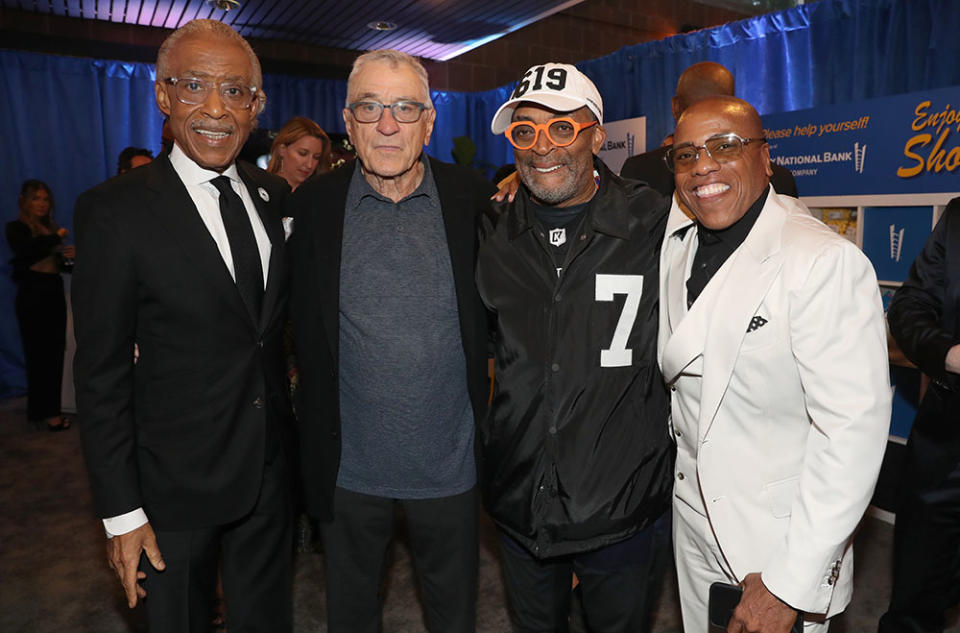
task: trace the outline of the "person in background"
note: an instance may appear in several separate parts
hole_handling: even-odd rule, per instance
[[[912,265],[908,278],[895,294],[888,309],[888,320],[892,334],[907,358],[915,363],[931,380],[922,400],[907,444],[896,511],[893,588],[888,611],[880,620],[879,633],[941,633],[944,629],[944,612],[960,601],[960,197],[950,201],[920,254]]]
[[[770,158],[759,115],[748,102],[725,96],[700,100],[681,114],[667,158],[675,174],[676,187],[661,254],[659,353],[661,370],[671,392],[671,432],[678,446],[673,503],[675,556],[684,629],[694,633],[708,630],[709,587],[715,582],[739,585],[743,592],[726,631],[787,633],[802,611],[806,633],[826,632],[831,617],[848,606],[853,588],[853,536],[873,493],[887,441],[891,409],[885,326],[877,281],[871,263],[857,247],[810,216],[808,209],[795,198],[778,194],[770,185]]]
[[[328,624],[330,633],[375,633],[381,629],[381,588],[385,557],[393,535],[395,507],[402,506],[409,531],[411,552],[425,607],[427,629],[433,633],[472,633],[475,629],[478,559],[478,501],[474,447],[475,421],[484,416],[489,392],[487,373],[487,319],[474,282],[478,218],[490,208],[487,198],[493,187],[470,169],[427,158],[424,149],[432,133],[435,116],[425,69],[415,58],[397,51],[377,50],[358,56],[349,75],[343,119],[359,160],[304,184],[290,198],[297,224],[291,239],[291,309],[301,381],[296,396],[305,500],[308,512],[322,521]]]
[[[66,333],[66,306],[63,281],[59,274],[64,267],[64,258],[74,258],[76,247],[62,245],[68,230],[57,226],[53,219],[54,201],[51,190],[45,182],[31,179],[24,182],[18,199],[19,217],[6,225],[6,237],[14,256],[12,260],[13,278],[18,285],[15,306],[26,362],[28,390],[27,415],[30,422],[45,423],[49,431],[60,431],[70,427],[70,421],[61,416],[61,394]]]
[[[671,98],[671,109],[675,123],[688,107],[701,100],[715,96],[735,96],[735,84],[733,75],[726,67],[714,62],[700,62],[689,67],[681,75],[678,81],[675,96]],[[661,147],[627,159],[620,171],[621,177],[644,181],[665,196],[671,196],[674,191],[674,174],[669,170],[664,157],[672,144],[673,135],[669,135]],[[797,189],[792,173],[785,168],[771,161],[771,183],[777,192],[786,195],[797,197]]]
[[[287,121],[277,134],[271,146],[267,171],[283,177],[293,190],[311,177],[331,171],[332,151],[330,138],[317,123],[307,117],[297,116]],[[312,551],[316,545],[315,540],[319,538],[319,528],[316,521],[301,514],[297,523],[295,539],[297,551]],[[292,331],[288,322],[284,343],[287,354],[287,364],[291,393],[295,394],[299,378],[296,358],[293,352]],[[292,217],[282,217],[286,238],[292,233],[294,224]],[[300,487],[296,486],[298,507],[301,499]]]
[[[152,152],[144,148],[132,147],[127,147],[118,155],[118,164],[117,173],[121,174],[133,169],[149,163],[153,160]]]
[[[331,168],[331,142],[324,130],[315,122],[305,117],[297,116],[288,120],[280,130],[272,143],[267,171],[283,177],[293,190],[310,177],[329,172]]]

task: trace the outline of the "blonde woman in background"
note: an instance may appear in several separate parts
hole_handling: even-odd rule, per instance
[[[58,226],[53,219],[54,200],[49,186],[40,180],[28,180],[23,183],[19,199],[19,218],[6,225],[6,237],[14,256],[12,260],[13,277],[18,286],[15,306],[22,339],[27,371],[27,419],[36,423],[45,422],[50,432],[70,428],[70,422],[61,416],[61,389],[66,338],[66,306],[63,281],[59,274],[67,262],[75,256],[75,247],[62,244],[68,230]]]
[[[331,170],[331,140],[317,123],[305,117],[296,116],[287,121],[278,133],[271,147],[269,164],[266,170],[285,178],[293,191],[308,178]]]

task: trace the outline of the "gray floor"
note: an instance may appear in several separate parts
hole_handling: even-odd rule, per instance
[[[119,585],[106,566],[102,531],[93,515],[76,428],[56,434],[30,428],[25,420],[23,399],[0,401],[0,633],[88,632],[103,633],[145,632],[141,610],[129,611],[124,604]],[[878,520],[866,519],[857,539],[856,586],[853,603],[846,613],[836,618],[832,633],[863,633],[873,631],[889,595],[892,528]],[[394,548],[387,587],[384,621],[385,633],[425,631],[407,552],[401,544]],[[509,631],[503,588],[491,525],[485,520],[481,526],[481,564],[479,584],[478,631],[484,633]],[[297,633],[325,633],[323,578],[320,554],[310,553],[297,556],[295,587],[295,626]],[[669,574],[657,608],[653,633],[680,633],[680,625],[675,583]],[[960,633],[960,624],[955,613],[949,633]]]

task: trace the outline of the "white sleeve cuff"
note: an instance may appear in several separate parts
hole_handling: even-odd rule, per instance
[[[128,533],[147,523],[148,519],[142,507],[141,507],[119,516],[102,519],[107,538]]]

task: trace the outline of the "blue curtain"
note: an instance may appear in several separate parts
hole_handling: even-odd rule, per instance
[[[960,6],[953,0],[823,0],[801,7],[659,41],[627,47],[605,57],[577,65],[594,80],[603,96],[608,120],[646,115],[648,144],[655,145],[674,127],[668,103],[680,72],[694,62],[709,60],[723,63],[735,73],[738,95],[754,104],[764,114],[960,84]],[[0,88],[4,97],[0,113],[0,200],[5,204],[7,220],[15,218],[19,185],[25,178],[39,178],[51,184],[57,203],[56,218],[63,227],[72,228],[72,205],[78,193],[114,174],[117,154],[129,144],[159,150],[161,118],[153,102],[153,65],[42,55],[0,49]],[[491,116],[512,91],[510,86],[477,93],[433,92],[438,114],[429,154],[450,161],[454,137],[467,135],[477,144],[477,163],[499,165],[514,160],[506,139],[489,134]],[[330,131],[344,131],[340,112],[346,96],[345,82],[269,75],[263,79],[269,102],[260,125],[278,129],[290,115],[308,115]],[[0,242],[0,396],[23,392],[25,385],[18,331],[13,312],[14,289],[9,279],[9,248]]]

